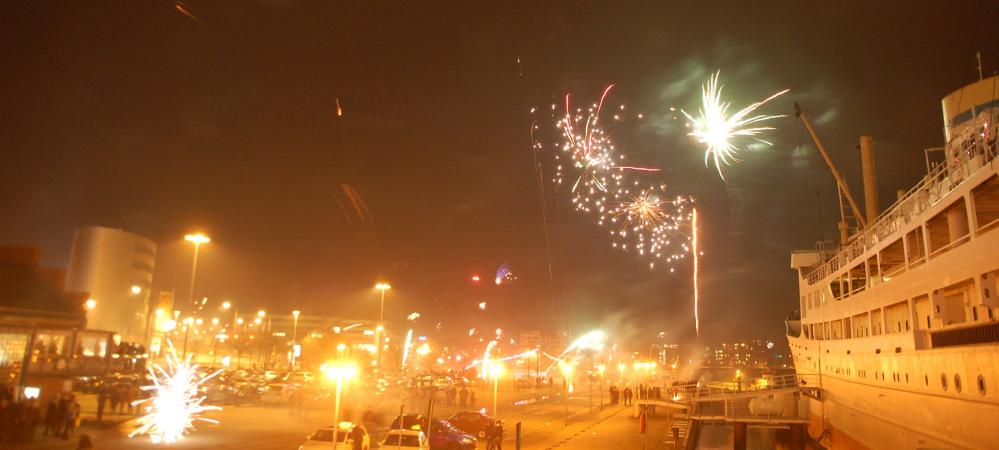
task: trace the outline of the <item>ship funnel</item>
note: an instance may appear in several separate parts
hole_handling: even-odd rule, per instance
[[[874,142],[872,137],[864,135],[860,137],[860,149],[862,165],[863,186],[864,192],[866,222],[870,224],[875,221],[880,211],[876,174],[876,168],[874,148]]]

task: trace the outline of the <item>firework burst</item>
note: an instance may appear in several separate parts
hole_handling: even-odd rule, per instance
[[[772,146],[771,142],[756,137],[762,132],[776,129],[774,127],[762,125],[762,122],[785,116],[779,115],[751,115],[760,107],[769,101],[789,91],[785,89],[761,101],[752,104],[734,113],[728,113],[731,103],[721,98],[723,85],[719,85],[720,70],[710,77],[707,83],[702,86],[702,104],[696,118],[685,111],[681,111],[690,122],[691,130],[688,135],[696,138],[698,142],[705,145],[705,164],[712,160],[720,175],[724,179],[722,168],[739,161],[737,155],[740,149],[736,144],[742,139],[746,139]]]
[[[593,217],[597,225],[609,227],[612,245],[616,248],[635,252],[650,259],[650,269],[658,262],[663,261],[669,264],[681,258],[688,250],[685,229],[680,225],[688,220],[687,206],[691,201],[689,197],[678,196],[668,199],[664,185],[643,186],[639,181],[631,179],[633,175],[655,173],[660,169],[625,164],[623,155],[615,145],[610,135],[601,124],[601,114],[612,85],[604,90],[599,101],[584,109],[572,109],[568,94],[565,103],[565,116],[556,123],[560,133],[560,151],[556,158],[556,185],[571,183],[570,198],[573,209],[582,214]],[[641,118],[640,114],[634,116],[624,114],[625,108],[622,104],[612,117],[614,123],[620,123],[632,118]]]
[[[169,352],[166,356],[166,368],[157,364],[148,369],[154,384],[141,388],[145,391],[152,391],[149,398],[135,402],[136,406],[144,407],[146,414],[138,419],[139,427],[128,436],[148,435],[152,443],[157,444],[161,443],[172,444],[183,438],[189,431],[194,429],[194,422],[199,421],[218,424],[215,420],[199,416],[204,412],[221,410],[221,407],[204,405],[205,396],[201,395],[199,388],[206,382],[220,373],[220,370],[203,377],[198,372],[199,366],[191,363],[191,355],[181,360],[177,355],[171,343],[167,341]]]

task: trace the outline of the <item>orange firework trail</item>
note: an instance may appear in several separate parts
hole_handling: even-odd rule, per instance
[[[698,248],[697,210],[693,207],[691,218],[692,245],[693,261],[693,282],[694,304],[694,308],[695,330],[698,337],[700,336],[700,328],[698,308],[699,308],[698,275],[698,258],[699,260]]]
[[[183,3],[178,1],[179,2],[175,2],[175,10],[192,20],[203,27],[207,26],[199,19],[191,13]]]

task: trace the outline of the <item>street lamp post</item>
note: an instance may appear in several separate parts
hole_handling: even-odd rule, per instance
[[[567,426],[568,424],[568,413],[569,391],[569,377],[573,371],[573,366],[564,362],[560,362],[559,367],[563,375],[564,393],[564,425]]]
[[[293,320],[293,333],[292,348],[291,369],[294,370],[296,366],[297,360],[295,353],[295,345],[297,345],[297,329],[298,319],[300,314],[300,310],[292,310]]]
[[[604,405],[603,400],[603,379],[606,368],[605,364],[598,364],[597,368],[599,375],[599,381],[600,403],[600,410],[602,410]]]
[[[338,433],[340,433],[339,418],[342,392],[344,383],[347,382],[356,375],[357,369],[352,363],[339,362],[323,368],[324,376],[329,380],[335,382],[336,387],[335,394],[334,419],[333,426],[333,449],[337,449],[338,439]]]
[[[390,289],[391,289],[391,285],[384,282],[380,282],[375,285],[376,289],[380,291],[380,308],[379,323],[383,322],[384,303],[385,297],[385,292]]]
[[[194,243],[194,250],[192,268],[192,273],[190,278],[189,293],[188,298],[190,313],[193,313],[194,307],[194,289],[198,258],[200,246],[202,244],[210,242],[210,238],[200,233],[196,234],[191,234],[185,235],[185,240]]]
[[[493,406],[492,413],[493,417],[498,417],[498,382],[504,372],[504,368],[501,364],[493,362],[487,366],[488,374],[493,380],[494,387],[493,398]]]
[[[184,336],[183,353],[183,357],[186,358],[187,356],[187,348],[190,328],[193,324],[193,319],[190,317],[186,317],[183,322],[184,326]]]
[[[378,323],[376,327],[375,340],[376,360],[378,365],[381,365],[381,360],[383,341],[381,336],[384,329],[383,320],[384,308],[385,292],[391,288],[391,284],[384,282],[378,282],[374,288],[380,291],[380,311]]]

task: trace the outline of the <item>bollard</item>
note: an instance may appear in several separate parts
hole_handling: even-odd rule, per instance
[[[522,428],[522,422],[517,422],[515,426],[515,446],[516,450],[521,450]]]

